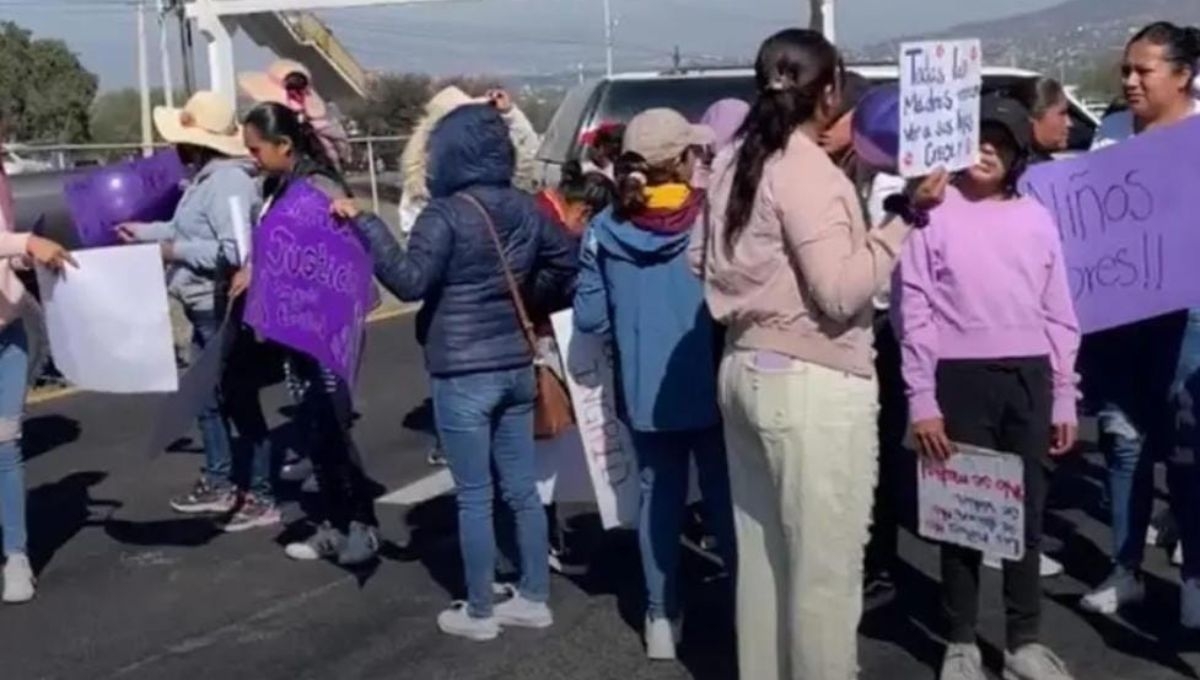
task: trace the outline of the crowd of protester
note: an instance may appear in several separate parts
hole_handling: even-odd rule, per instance
[[[611,339],[620,417],[631,433],[640,472],[639,545],[646,592],[644,639],[649,659],[673,659],[683,638],[679,538],[686,524],[690,469],[697,470],[705,523],[733,584],[740,677],[844,680],[857,675],[857,630],[865,602],[896,589],[897,543],[911,444],[926,466],[947,460],[961,443],[1012,453],[1024,459],[1025,557],[1008,562],[961,547],[941,545],[940,585],[946,620],[943,680],[986,678],[977,638],[981,566],[1003,569],[1006,622],[1005,679],[1068,680],[1067,665],[1041,641],[1041,579],[1063,571],[1041,546],[1050,460],[1075,450],[1080,408],[1098,415],[1113,535],[1111,576],[1081,600],[1084,608],[1106,616],[1145,597],[1141,569],[1151,518],[1154,462],[1166,460],[1172,513],[1181,544],[1181,624],[1200,629],[1200,472],[1195,464],[1200,311],[1181,311],[1083,338],[1069,291],[1062,247],[1052,214],[1017,188],[1025,170],[1066,150],[1072,124],[1064,86],[1042,77],[982,98],[979,160],[968,170],[907,181],[859,161],[852,142],[852,115],[870,84],[845,68],[837,48],[815,31],[791,29],[768,38],[755,59],[755,99],[717,101],[696,125],[671,109],[654,108],[591,134],[585,159],[567,164],[559,184],[532,194],[533,130],[502,90],[476,100],[451,87],[435,96],[406,151],[400,239],[380,217],[360,210],[340,170],[344,139],[299,64],[284,62],[240,80],[255,105],[242,119],[215,93],[197,93],[183,109],[158,110],[154,122],[193,174],[173,220],[119,227],[122,241],[160,243],[171,293],[184,303],[197,353],[219,339],[227,344],[225,375],[198,418],[206,462],[193,490],[170,503],[177,512],[219,514],[228,532],[280,525],[281,464],[268,438],[258,391],[276,372],[287,376],[320,500],[309,539],[285,546],[289,557],[360,565],[379,551],[370,482],[352,434],[351,386],[311,356],[263,341],[239,322],[230,336],[217,334],[224,317],[240,320],[253,273],[235,238],[234,220],[257,223],[293,182],[307,182],[332,199],[332,213],[362,233],[379,283],[401,300],[424,303],[417,316],[439,448],[455,482],[466,597],[437,616],[442,632],[478,641],[495,639],[504,628],[552,626],[550,564],[564,552],[554,505],[543,507],[537,488],[537,366],[565,379],[549,316],[571,308],[577,331]],[[71,265],[70,253],[42,237],[14,234],[8,187],[0,187],[0,510],[4,542],[4,602],[28,601],[35,593],[26,547],[20,431],[27,351],[15,311],[24,294],[12,269],[32,262],[54,269]],[[1094,144],[1100,148],[1200,114],[1200,30],[1159,22],[1132,35],[1121,65],[1124,108],[1105,117]],[[496,587],[501,553],[516,567],[516,583]]]

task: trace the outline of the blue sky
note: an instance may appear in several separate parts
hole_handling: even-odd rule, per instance
[[[320,13],[366,68],[390,70],[427,71],[441,74],[479,72],[503,74],[566,70],[581,62],[597,68],[603,63],[602,0],[461,0],[453,3],[370,8]],[[612,0],[617,17],[617,63],[634,66],[659,61],[666,64],[675,45],[686,55],[711,55],[750,59],[759,40],[780,25],[807,22],[808,0]],[[41,37],[62,38],[79,54],[85,66],[100,76],[102,90],[136,84],[136,28],[132,7],[121,6],[129,0],[0,0],[0,18],[17,22]],[[947,27],[960,22],[1013,14],[1054,5],[1060,0],[1007,0],[1003,3],[974,0],[838,0],[839,41],[852,45]],[[253,69],[271,55],[244,40],[238,40],[238,67]],[[152,77],[158,78],[158,41],[156,24],[151,24]],[[200,63],[201,83],[207,78]]]

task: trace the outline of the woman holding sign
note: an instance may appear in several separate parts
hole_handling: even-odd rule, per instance
[[[16,213],[7,175],[0,166],[0,533],[3,537],[2,553],[4,557],[2,601],[6,603],[24,603],[34,598],[35,580],[27,549],[26,496],[21,438],[27,381],[28,349],[20,312],[26,292],[14,269],[29,262],[54,270],[61,270],[65,264],[74,264],[70,255],[61,245],[40,236],[14,233]]]
[[[1068,452],[1076,444],[1077,424],[1074,364],[1081,339],[1054,217],[1036,200],[1019,196],[1015,186],[1028,161],[1032,136],[1027,109],[1010,99],[986,98],[982,101],[980,161],[960,176],[942,204],[930,214],[930,226],[917,232],[905,247],[893,288],[892,314],[900,342],[914,436],[926,465],[940,465],[956,454],[955,442],[1020,456],[1024,464],[1024,557],[1004,564],[1007,647],[1004,677],[1019,680],[1067,680],[1071,677],[1060,658],[1038,642],[1041,598],[1039,561],[1046,483],[1043,458]],[[974,549],[944,543],[941,548],[942,596],[950,622],[949,642],[941,672],[941,680],[982,680],[986,677],[976,641],[981,553]]]
[[[428,145],[430,203],[416,220],[405,252],[379,217],[369,215],[355,222],[369,240],[377,279],[402,301],[424,301],[417,318],[417,331],[430,377],[436,425],[457,490],[458,526],[468,597],[439,614],[438,627],[446,634],[479,641],[496,639],[502,627],[544,628],[552,625],[546,517],[535,484],[534,411],[537,393],[533,348],[521,290],[534,301],[558,299],[570,286],[576,270],[575,250],[569,236],[539,211],[532,197],[512,186],[517,160],[503,113],[494,105],[466,104],[449,113],[434,128]],[[496,553],[493,473],[498,475],[501,495],[515,516],[521,575],[519,585],[505,601],[495,603],[493,587]],[[357,217],[358,209],[344,201],[334,206],[345,217]]]
[[[1113,570],[1110,576],[1080,602],[1085,609],[1109,615],[1146,597],[1140,574],[1153,501],[1153,469],[1161,451],[1171,451],[1168,473],[1172,508],[1179,526],[1184,556],[1181,614],[1184,625],[1200,629],[1200,495],[1195,462],[1197,397],[1187,385],[1200,367],[1200,309],[1161,316],[1089,336],[1084,344],[1083,367],[1085,393],[1098,407],[1100,442],[1108,463],[1113,536]],[[1159,21],[1141,30],[1129,41],[1122,66],[1122,83],[1128,109],[1106,117],[1097,135],[1096,149],[1187,120],[1200,112],[1200,30]]]
[[[919,210],[937,205],[946,182],[944,172],[913,185],[905,214],[868,231],[856,188],[817,142],[839,110],[842,63],[836,48],[817,32],[792,28],[771,37],[761,48],[755,66],[758,93],[735,147],[717,156],[712,172],[704,273],[707,304],[716,319],[728,328],[719,384],[737,533],[737,622],[740,677],[767,680],[790,678],[853,678],[857,670],[857,631],[862,605],[862,569],[877,468],[877,386],[872,357],[872,298],[887,281]]]
[[[240,259],[236,237],[237,224],[252,224],[261,202],[252,174],[254,168],[242,141],[233,107],[214,92],[197,92],[182,109],[156,108],[154,120],[158,134],[173,145],[192,176],[171,220],[164,222],[120,225],[117,235],[125,242],[159,242],[167,266],[169,290],[181,302],[193,330],[192,355],[196,359],[216,337],[228,314],[230,278]],[[171,507],[178,513],[227,515],[238,509],[239,515],[226,525],[233,531],[277,524],[282,520],[275,506],[269,477],[262,466],[255,466],[246,494],[239,493],[227,424],[233,424],[250,452],[250,456],[265,463],[270,454],[267,428],[256,390],[248,391],[238,384],[227,390],[216,389],[198,417],[205,454],[203,475],[190,492],[171,501]]]
[[[287,556],[300,560],[332,559],[343,565],[355,565],[374,559],[379,547],[371,486],[362,467],[361,459],[350,432],[353,416],[352,397],[348,383],[315,358],[303,352],[288,349],[287,358],[303,386],[300,422],[308,427],[307,438],[319,486],[324,520],[310,539],[286,546]],[[264,220],[283,197],[292,183],[306,182],[332,199],[344,198],[351,192],[325,151],[316,131],[290,108],[273,102],[258,105],[247,114],[244,121],[245,144],[266,176]],[[244,277],[235,282],[238,290],[249,284]]]

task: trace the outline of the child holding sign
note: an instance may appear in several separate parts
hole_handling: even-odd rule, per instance
[[[1074,366],[1080,339],[1054,217],[1036,201],[1017,195],[1016,185],[1030,154],[1031,133],[1028,112],[1014,101],[992,97],[983,101],[980,158],[974,166],[962,173],[942,204],[930,214],[930,224],[907,242],[896,275],[892,313],[900,341],[915,439],[927,465],[936,465],[956,453],[953,441],[1019,454],[1024,460],[1025,558],[1004,565],[1007,642],[1004,677],[1020,680],[1064,680],[1071,677],[1060,658],[1038,642],[1041,598],[1039,567],[1042,515],[1046,485],[1041,458],[1066,453],[1075,444],[1077,419]],[[942,594],[950,620],[949,644],[940,676],[944,680],[982,680],[985,676],[976,639],[981,553],[963,547],[942,545]]]

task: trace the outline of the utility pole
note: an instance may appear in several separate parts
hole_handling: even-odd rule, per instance
[[[140,96],[141,118],[142,148],[143,156],[150,156],[153,152],[153,133],[151,121],[151,108],[146,21],[145,15],[146,11],[145,0],[140,0],[135,6],[138,36],[137,41],[137,62]]]
[[[810,29],[818,30],[832,43],[836,43],[835,0],[810,0]]]
[[[173,9],[177,12],[179,24],[180,42],[182,57],[181,67],[185,96],[190,96],[195,90],[195,78],[192,34],[190,25],[186,15],[185,0],[173,0]]]
[[[161,83],[164,95],[164,104],[170,108],[174,108],[173,75],[171,65],[167,27],[167,8],[165,0],[156,0],[159,30],[159,43],[161,66]]]
[[[605,31],[606,61],[606,75],[611,78],[614,72],[614,22],[611,10],[611,0],[603,0]]]
[[[672,57],[673,67],[673,71],[678,73],[682,71],[682,59],[679,45],[675,45]]]

